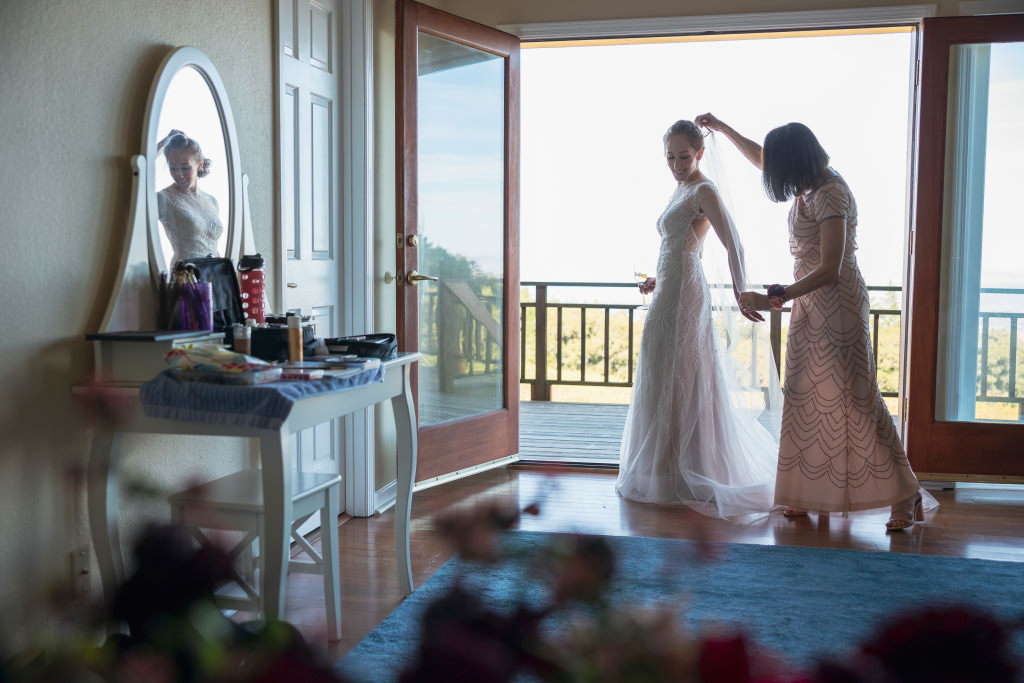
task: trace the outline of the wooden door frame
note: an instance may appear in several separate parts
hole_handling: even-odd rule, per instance
[[[416,48],[418,31],[424,31],[441,38],[500,56],[504,59],[505,134],[504,245],[503,329],[504,407],[481,415],[419,428],[420,461],[416,478],[420,481],[445,475],[461,469],[467,457],[480,464],[518,453],[519,391],[519,201],[509,201],[519,197],[519,80],[512,77],[519,69],[518,38],[500,39],[498,31],[412,0],[396,0],[396,63],[396,231],[406,238],[415,232],[418,208],[416,200],[417,100]],[[418,251],[409,248],[406,239],[396,239],[396,264],[399,275],[396,290],[397,326],[400,350],[418,350],[418,321],[409,319],[417,304],[417,289],[404,283],[404,275],[418,266]],[[413,393],[419,416],[418,367],[412,373]],[[443,456],[427,459],[423,455],[442,452]]]
[[[1024,458],[1011,457],[1024,451],[1024,424],[939,421],[936,417],[938,342],[940,316],[939,303],[944,194],[949,66],[949,50],[952,45],[967,43],[1015,42],[1024,38],[1024,15],[928,18],[922,30],[922,64],[918,175],[911,286],[909,380],[906,449],[916,471],[938,475],[944,479],[962,479],[975,475],[990,479],[1024,478]]]

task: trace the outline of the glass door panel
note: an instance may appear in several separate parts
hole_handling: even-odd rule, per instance
[[[504,406],[503,365],[503,331],[505,204],[505,63],[502,57],[420,31],[418,35],[417,116],[417,230],[420,274],[438,279],[419,281],[419,348],[424,357],[419,366],[419,419],[422,427],[496,410]]]
[[[943,210],[943,247],[936,384],[936,419],[946,421],[1021,421],[1024,417],[1024,361],[1019,339],[1024,313],[1024,268],[1020,265],[1024,246],[1024,232],[1020,225],[1020,188],[1024,187],[1024,169],[1020,164],[1024,150],[1024,42],[958,44],[950,46],[946,159],[946,200]]]

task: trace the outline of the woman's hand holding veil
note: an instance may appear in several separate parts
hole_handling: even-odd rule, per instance
[[[704,113],[694,117],[694,122],[698,125],[713,131],[722,131],[725,126],[725,124],[711,113]]]

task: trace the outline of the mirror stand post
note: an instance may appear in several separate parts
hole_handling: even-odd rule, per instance
[[[252,223],[248,189],[249,181],[248,175],[243,173],[241,177],[242,211],[240,248],[235,256],[236,260],[245,255],[249,255],[258,253],[255,246],[255,241],[252,228]]]
[[[120,262],[107,308],[99,328],[99,332],[153,329],[156,324],[157,296],[159,272],[155,267],[150,231],[146,208],[146,195],[148,191],[146,158],[142,155],[134,155],[131,160],[133,180],[132,193],[134,200]]]

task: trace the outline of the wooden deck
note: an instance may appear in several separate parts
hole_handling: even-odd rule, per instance
[[[536,401],[521,401],[520,406],[520,458],[522,462],[569,464],[582,464],[594,466],[617,466],[622,433],[628,408],[626,404],[591,404]]]

